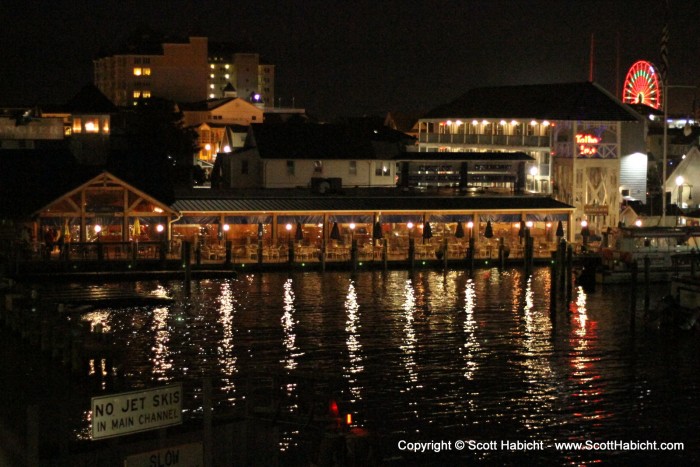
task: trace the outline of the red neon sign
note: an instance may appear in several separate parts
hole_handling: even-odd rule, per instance
[[[575,134],[576,143],[579,148],[579,153],[582,155],[593,155],[597,154],[597,146],[600,142],[600,138],[596,136],[589,134]]]

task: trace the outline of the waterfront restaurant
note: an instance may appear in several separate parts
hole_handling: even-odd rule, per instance
[[[576,233],[572,221],[573,208],[546,196],[501,194],[495,193],[444,195],[408,192],[398,189],[377,190],[347,189],[342,194],[318,195],[307,189],[262,190],[239,195],[209,192],[178,199],[170,205],[166,205],[107,172],[103,173],[57,199],[35,213],[34,232],[55,231],[69,247],[61,249],[69,259],[86,259],[97,255],[106,260],[148,257],[179,258],[182,242],[190,242],[200,262],[285,262],[290,260],[290,249],[294,262],[349,261],[353,244],[360,260],[407,260],[411,247],[415,259],[432,260],[446,255],[447,259],[465,259],[470,237],[474,239],[475,258],[497,258],[499,245],[505,247],[511,258],[523,257],[525,232],[534,239],[534,257],[549,257],[559,236],[573,242]],[[38,243],[44,243],[45,235],[34,235]],[[45,244],[35,247],[35,251],[47,251]]]

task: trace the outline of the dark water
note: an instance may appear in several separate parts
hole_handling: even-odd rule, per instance
[[[354,424],[371,432],[378,441],[379,456],[400,465],[442,462],[505,464],[527,462],[580,465],[599,462],[685,465],[700,462],[700,334],[645,327],[640,293],[635,332],[630,331],[629,294],[624,286],[607,287],[588,293],[576,289],[571,305],[563,305],[553,325],[549,311],[549,271],[539,268],[527,282],[518,269],[500,272],[495,269],[476,273],[424,271],[412,272],[313,273],[242,275],[236,280],[203,280],[193,286],[191,299],[184,298],[181,283],[137,283],[138,290],[163,292],[178,298],[174,306],[94,311],[86,319],[102,322],[128,354],[128,381],[137,388],[181,380],[193,398],[189,416],[196,417],[202,377],[213,377],[218,408],[235,407],[252,397],[251,376],[265,373],[289,376],[312,374],[342,383],[341,412],[352,412]],[[665,451],[604,449],[584,451],[557,449],[554,442],[683,442],[685,450]],[[305,448],[304,434],[290,427],[280,441],[281,457],[293,463]],[[304,413],[305,389],[301,382],[285,386],[286,411]],[[450,441],[451,445],[440,453],[412,453],[398,448],[401,440],[408,442]],[[542,449],[506,451],[500,443],[505,440],[542,442]],[[454,449],[457,439],[496,443],[497,449]],[[89,423],[77,429],[79,437],[88,436]]]

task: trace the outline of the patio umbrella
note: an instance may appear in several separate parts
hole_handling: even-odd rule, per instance
[[[490,220],[488,220],[486,226],[484,236],[489,239],[492,238],[493,238],[493,232]]]
[[[562,238],[564,235],[563,225],[561,219],[558,223],[556,231],[556,235],[558,238]]]
[[[134,217],[133,228],[133,232],[132,236],[134,240],[137,240],[140,235],[141,229],[140,222],[137,216],[135,219]]]
[[[464,238],[464,230],[460,220],[458,222],[456,227],[455,236],[457,238]]]
[[[334,222],[331,230],[330,237],[331,239],[336,240],[340,240],[340,235],[339,228],[337,222]]]
[[[303,230],[302,226],[300,222],[298,222],[296,227],[295,238],[298,242],[299,241],[303,240]]]
[[[432,232],[431,228],[430,223],[426,221],[424,224],[423,233],[423,239],[430,239],[432,236]]]
[[[377,222],[374,223],[373,230],[373,236],[374,240],[377,240],[382,239],[383,236],[381,224],[378,220]]]

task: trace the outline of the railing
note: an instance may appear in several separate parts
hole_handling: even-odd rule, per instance
[[[520,135],[495,135],[473,134],[443,134],[431,133],[429,134],[422,134],[419,143],[453,144],[460,145],[477,145],[500,146],[527,147],[550,148],[550,136]]]

